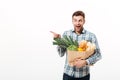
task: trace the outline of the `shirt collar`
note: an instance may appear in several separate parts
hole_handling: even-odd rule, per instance
[[[87,31],[83,28],[82,32],[80,33],[83,34]],[[74,28],[73,30],[72,28],[72,32],[75,32]]]

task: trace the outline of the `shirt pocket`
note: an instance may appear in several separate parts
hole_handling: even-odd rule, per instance
[[[87,36],[84,36],[84,40],[89,41],[87,42],[92,42],[92,40],[90,36],[89,35],[85,35]]]

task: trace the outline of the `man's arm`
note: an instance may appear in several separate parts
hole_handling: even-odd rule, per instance
[[[57,45],[57,50],[59,54],[60,57],[64,56],[65,52],[66,52],[66,48],[65,48],[58,46]],[[52,31],[50,31],[53,35],[53,39],[60,38],[61,38],[61,35]]]
[[[96,63],[96,62],[102,58],[100,50],[97,39],[95,35],[93,35],[92,38],[92,43],[95,43],[96,47],[94,54],[87,59],[86,58],[87,64],[88,65],[92,65]]]

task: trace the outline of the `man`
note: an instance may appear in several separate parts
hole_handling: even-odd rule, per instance
[[[95,44],[96,46],[96,48],[94,54],[85,60],[81,59],[77,59],[74,66],[73,67],[69,66],[67,59],[66,60],[64,69],[63,80],[90,80],[90,65],[92,65],[96,63],[97,61],[101,59],[101,54],[97,39],[94,33],[88,32],[90,31],[85,30],[83,26],[85,22],[85,15],[83,11],[77,11],[73,13],[72,18],[72,22],[74,27],[75,28],[64,32],[63,35],[64,37],[64,35],[71,36],[71,37],[79,42],[82,40],[86,40],[91,42]],[[61,57],[64,56],[65,52],[66,54],[66,49],[59,46],[57,47],[58,51],[58,52]],[[60,38],[61,36],[61,35],[51,31],[51,33],[53,33],[54,38]],[[67,57],[67,54],[66,55]]]

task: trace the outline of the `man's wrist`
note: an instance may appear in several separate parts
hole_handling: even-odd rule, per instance
[[[87,66],[88,64],[87,60],[86,59],[85,62]]]

